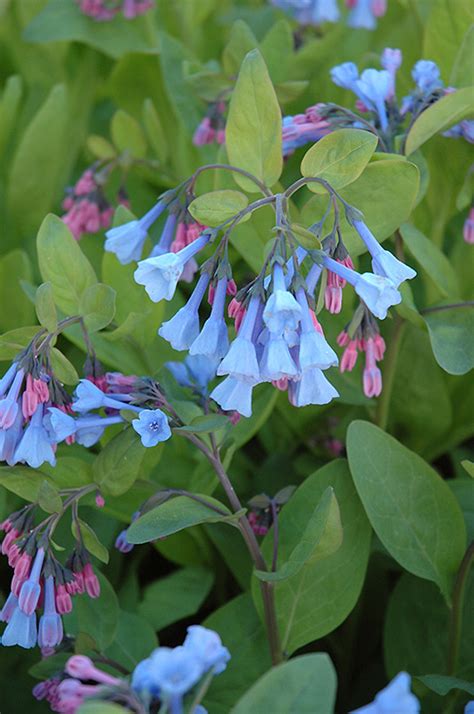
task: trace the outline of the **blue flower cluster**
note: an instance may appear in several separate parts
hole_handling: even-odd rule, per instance
[[[319,25],[325,22],[336,22],[341,18],[337,0],[271,0],[272,4],[291,15],[300,25]],[[351,27],[373,30],[377,24],[377,18],[385,14],[387,7],[387,0],[346,0],[346,5],[351,9],[347,19],[347,24]]]
[[[162,647],[155,650],[149,657],[138,664],[132,675],[132,687],[147,702],[158,699],[167,706],[172,714],[181,714],[183,710],[183,700],[186,694],[205,676],[211,677],[224,671],[230,658],[230,653],[222,644],[220,637],[216,632],[198,625],[189,626],[183,645],[174,648]],[[203,706],[193,710],[205,713]]]

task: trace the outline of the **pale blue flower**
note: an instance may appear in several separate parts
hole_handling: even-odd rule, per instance
[[[15,465],[17,462],[15,455],[16,449],[23,433],[23,418],[20,401],[18,402],[18,406],[14,423],[7,429],[0,429],[0,461],[6,461],[11,466]]]
[[[218,634],[214,631],[198,625],[194,625],[187,628],[187,635],[183,645],[197,660],[201,665],[203,674],[213,668],[214,674],[220,674],[226,669],[227,663],[230,659],[230,654],[227,648],[222,645],[222,641]]]
[[[163,323],[159,329],[158,334],[170,343],[173,348],[178,351],[188,350],[199,334],[200,325],[199,322],[199,308],[203,298],[209,282],[209,273],[204,273],[200,278],[191,296],[186,304],[169,320]]]
[[[147,448],[156,446],[160,442],[165,441],[171,437],[171,432],[166,414],[159,409],[152,410],[148,409],[144,409],[140,411],[138,418],[132,421],[132,425],[135,431],[140,435],[142,444]]]
[[[186,263],[206,245],[210,238],[209,234],[203,234],[192,243],[176,253],[167,253],[141,261],[134,274],[135,281],[140,285],[144,285],[147,293],[153,302],[158,302],[163,299],[171,300],[174,295],[177,284],[183,272]]]
[[[49,418],[45,416],[45,423],[51,437],[57,444],[74,435],[77,442],[87,447],[91,446],[99,440],[107,426],[123,422],[121,416],[102,417],[94,415],[75,418],[59,409],[54,407],[48,408]]]
[[[50,576],[45,579],[45,588],[44,611],[39,621],[38,638],[38,645],[42,648],[48,648],[55,647],[60,644],[63,638],[63,630],[62,619],[56,610],[55,599],[54,577]]]
[[[340,395],[319,368],[311,368],[303,371],[300,379],[294,386],[294,395],[292,400],[293,406],[301,407],[309,405],[321,405],[329,403],[333,399]]]
[[[173,240],[177,217],[175,213],[170,213],[167,218],[160,238],[153,248],[148,257],[155,257],[170,252],[170,248]]]
[[[331,78],[336,85],[348,90],[354,91],[355,84],[359,77],[358,67],[352,62],[345,62],[332,68],[330,72]]]
[[[133,689],[139,693],[151,696],[158,696],[160,689],[154,674],[154,669],[151,657],[141,661],[133,671],[131,683]]]
[[[224,313],[227,283],[227,278],[219,280],[215,291],[213,303],[210,316],[204,325],[200,333],[191,345],[189,351],[191,355],[204,355],[208,357],[222,358],[227,352],[229,347],[228,332],[226,323],[224,317]]]
[[[372,257],[372,267],[375,274],[385,277],[391,280],[397,288],[404,281],[416,277],[417,272],[399,260],[388,251],[383,249],[364,222],[359,220],[354,220],[352,223],[362,239]]]
[[[23,648],[30,649],[36,645],[37,635],[36,615],[34,612],[30,615],[25,614],[19,607],[16,607],[10,620],[1,638],[1,644],[4,646],[13,646],[17,645]]]
[[[153,677],[160,692],[160,696],[166,700],[177,695],[182,696],[190,690],[197,682],[201,678],[202,672],[202,668],[201,664],[192,651],[187,648],[181,646],[172,649],[164,647],[160,647],[152,653],[151,658]]]
[[[0,398],[4,396],[4,395],[10,387],[13,381],[18,369],[18,364],[14,361],[0,380]]]
[[[55,452],[49,435],[43,423],[44,408],[41,403],[37,408],[24,432],[16,449],[14,457],[17,462],[24,462],[33,468],[39,468],[45,461],[55,467],[56,461]]]
[[[382,130],[385,131],[388,126],[388,121],[385,100],[390,96],[390,92],[392,85],[392,78],[390,74],[387,70],[378,70],[370,68],[363,71],[360,78],[355,83],[355,91],[365,105],[369,108],[377,111],[379,117]]]
[[[219,366],[217,372],[218,376],[227,374],[237,377],[252,380],[257,383],[260,378],[259,368],[255,346],[252,340],[261,301],[258,297],[253,297],[250,301],[247,311],[238,334],[231,344],[228,352]]]
[[[18,369],[12,381],[11,382],[5,397],[0,400],[0,429],[8,429],[14,424],[20,405],[19,407],[18,399],[23,381],[24,375],[24,369]]]
[[[292,378],[297,376],[298,370],[296,365],[292,358],[287,344],[283,336],[269,332],[267,338],[262,356],[260,360],[260,366],[261,378],[266,381],[276,381],[283,378]]]
[[[130,395],[113,394],[109,395],[105,393],[88,379],[81,379],[75,391],[75,397],[72,406],[73,410],[77,412],[87,412],[104,407],[117,410],[126,409],[128,410],[139,411],[139,407],[126,403],[131,399]]]
[[[414,66],[412,70],[412,76],[417,86],[423,94],[428,94],[443,86],[443,82],[440,78],[440,72],[439,68],[435,62],[428,60],[419,60]]]
[[[192,387],[206,395],[209,382],[214,379],[220,359],[215,357],[209,357],[201,355],[188,355],[183,362],[169,362],[165,364],[179,385],[186,387]]]
[[[387,686],[377,694],[373,702],[350,713],[353,714],[418,714],[420,711],[420,704],[418,699],[410,691],[411,680],[410,676],[405,672],[400,672]]]
[[[372,0],[357,0],[354,7],[349,14],[347,22],[350,27],[373,30],[377,24],[375,16],[372,9]]]
[[[469,702],[468,703],[465,708],[464,713],[465,714],[474,714],[474,700]]]
[[[270,331],[280,335],[288,331],[294,331],[298,326],[301,316],[301,309],[295,298],[286,288],[285,279],[282,266],[276,263],[273,270],[273,290],[265,305],[263,313],[263,319],[265,324]]]
[[[149,228],[165,210],[167,206],[166,202],[160,201],[141,218],[111,229],[106,232],[106,240],[104,246],[106,251],[114,253],[117,257],[120,263],[124,265],[140,259]]]
[[[325,369],[338,364],[338,357],[326,340],[323,334],[317,330],[313,322],[309,309],[308,301],[303,288],[298,288],[297,298],[302,310],[302,319],[299,352],[298,356],[300,369],[305,370],[316,367],[320,369]]]
[[[238,411],[242,416],[250,417],[252,413],[252,390],[256,383],[254,380],[232,376],[228,376],[211,392],[210,397],[216,401],[224,411]]]

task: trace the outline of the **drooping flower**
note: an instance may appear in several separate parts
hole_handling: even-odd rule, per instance
[[[220,364],[217,370],[217,375],[227,375],[256,382],[260,381],[260,375],[256,350],[253,340],[253,334],[261,302],[259,297],[252,297],[249,303],[248,309],[236,338],[231,344],[228,352]]]
[[[45,579],[44,612],[39,621],[38,640],[39,647],[55,647],[60,644],[63,638],[63,630],[62,619],[56,610],[54,578],[50,576]]]
[[[25,429],[15,452],[15,457],[16,462],[24,462],[33,468],[38,468],[46,461],[55,467],[56,461],[55,452],[52,441],[43,422],[44,414],[44,407],[40,404],[33,415],[29,424]]]
[[[228,332],[224,317],[225,300],[227,289],[227,278],[224,277],[218,281],[215,292],[210,316],[204,325],[201,331],[192,343],[189,350],[190,355],[202,355],[207,357],[221,359],[227,352],[229,347]]]
[[[410,692],[411,678],[406,672],[400,672],[385,688],[378,693],[372,703],[351,712],[351,714],[418,714],[420,711],[420,703],[416,696]]]
[[[159,217],[167,209],[167,204],[165,200],[160,200],[141,218],[111,229],[106,232],[106,240],[104,246],[106,251],[114,253],[122,265],[139,260],[141,256],[146,238],[148,234],[148,230]]]
[[[295,297],[286,289],[285,278],[282,266],[276,262],[273,269],[273,290],[271,295],[267,301],[263,313],[263,319],[269,331],[279,335],[296,330],[301,318],[301,308]]]
[[[366,245],[368,250],[372,257],[372,266],[375,274],[390,279],[397,289],[400,284],[406,280],[413,279],[417,272],[399,260],[388,251],[382,248],[365,223],[359,220],[353,220],[352,224]]]
[[[174,349],[180,351],[189,349],[199,335],[200,326],[199,321],[199,308],[208,285],[210,277],[208,273],[204,273],[200,278],[188,302],[169,320],[163,323],[158,332],[159,335],[169,342]]]

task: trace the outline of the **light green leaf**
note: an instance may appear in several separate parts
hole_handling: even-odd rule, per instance
[[[474,462],[471,461],[467,459],[466,459],[461,462],[461,464],[465,470],[469,475],[472,478],[474,478]]]
[[[208,414],[210,415],[199,416],[193,419],[189,425],[176,428],[175,431],[180,432],[203,433],[210,433],[229,426],[229,418],[221,414]]]
[[[339,189],[351,183],[358,178],[368,163],[376,148],[378,141],[376,136],[370,132],[357,129],[342,129],[331,133],[321,139],[306,152],[301,164],[301,172],[303,176],[320,178],[325,180],[335,189]],[[309,183],[307,188],[316,193],[326,193],[326,189],[318,183]]]
[[[39,331],[39,326],[32,326],[30,327],[23,327],[12,330],[9,331],[0,336],[0,360],[12,360],[27,346]]]
[[[257,614],[249,594],[242,594],[229,601],[223,606],[213,612],[204,622],[204,626],[218,632],[224,645],[228,648],[232,655],[225,671],[215,678],[209,691],[203,703],[213,714],[228,714],[235,703],[237,698],[243,695],[249,688],[271,665],[267,637],[262,623]]]
[[[40,324],[52,333],[56,330],[58,321],[56,307],[54,301],[53,290],[50,281],[42,284],[37,288],[35,298],[35,307],[37,316]]]
[[[17,495],[21,498],[28,501],[33,502],[37,500],[39,492],[43,479],[47,478],[43,472],[23,466],[17,465],[13,467],[4,466],[0,468],[0,484],[9,491]]]
[[[330,486],[323,494],[314,511],[311,515],[301,539],[294,549],[285,563],[274,572],[255,571],[256,575],[260,580],[270,582],[277,582],[296,575],[307,564],[313,564],[334,553],[342,545],[343,535],[338,504],[333,490]]]
[[[62,509],[62,500],[56,487],[46,480],[43,480],[39,488],[37,499],[40,506],[45,513],[59,513]]]
[[[86,290],[97,282],[93,268],[72,236],[69,230],[62,220],[53,214],[49,214],[42,222],[37,238],[37,247],[39,266],[43,280],[51,283],[56,305],[67,315],[77,314],[80,308],[81,297]]]
[[[188,567],[176,571],[167,577],[156,580],[145,589],[143,601],[138,605],[138,613],[150,622],[157,631],[173,623],[193,615],[199,610],[207,596],[213,584],[213,572],[201,567]]]
[[[392,437],[374,425],[364,421],[353,421],[348,429],[347,444],[351,472],[359,494],[374,530],[391,555],[409,572],[437,583],[448,599],[454,575],[464,554],[466,539],[466,533],[462,513],[452,493],[441,477],[417,454],[409,450]]]
[[[192,216],[200,223],[211,227],[215,227],[233,217],[248,206],[248,198],[242,192],[231,190],[219,190],[207,193],[193,200],[188,209]]]
[[[8,145],[8,141],[16,119],[23,91],[23,86],[22,78],[17,75],[8,77],[0,101],[0,155],[3,154],[5,147]]]
[[[449,0],[435,0],[429,3],[430,10],[424,30],[424,41],[421,56],[437,62],[440,67],[442,77],[447,81],[452,70],[467,29],[474,21],[474,10],[471,0],[458,0],[454,3]]]
[[[230,30],[228,42],[224,49],[222,57],[222,63],[225,73],[230,77],[237,75],[245,56],[252,50],[258,48],[258,42],[253,32],[243,20],[239,19],[232,26]]]
[[[419,676],[417,679],[423,683],[427,687],[439,695],[444,696],[448,694],[451,690],[456,689],[467,692],[471,695],[474,695],[474,684],[460,679],[456,677],[434,674],[429,675]]]
[[[371,529],[350,478],[345,460],[336,460],[320,469],[307,478],[284,507],[279,518],[280,536],[279,556],[284,563],[301,539],[311,516],[326,489],[332,486],[339,506],[344,536],[343,544],[335,553],[313,564],[309,563],[293,578],[274,584],[278,624],[281,636],[283,649],[289,653],[333,631],[349,614],[357,602],[363,583],[370,549]],[[273,547],[271,533],[263,541],[263,554],[269,561]],[[254,579],[252,592],[257,608],[262,611],[258,581]]]
[[[100,561],[106,564],[109,562],[109,554],[107,549],[100,541],[97,535],[90,525],[79,519],[78,520],[80,534],[79,536],[77,524],[73,519],[71,522],[71,531],[75,538],[80,539],[81,536],[87,550]]]
[[[247,714],[251,712],[272,712],[272,714],[310,714],[332,714],[334,710],[337,682],[335,669],[328,655],[321,653],[313,653],[300,656],[273,668],[254,684],[231,710],[231,714]]]
[[[101,136],[97,135],[90,135],[87,139],[87,147],[94,157],[103,160],[110,160],[116,157],[117,153],[113,145],[108,140]]]
[[[26,129],[16,149],[9,175],[7,201],[10,218],[23,233],[34,232],[44,216],[51,208],[61,189],[60,183],[64,158],[63,154],[65,137],[70,124],[66,86],[58,85],[53,88],[43,104]]]
[[[365,222],[378,240],[382,241],[389,236],[403,223],[408,220],[415,204],[419,182],[419,171],[415,165],[403,159],[395,160],[388,159],[369,163],[358,179],[340,191],[341,196],[350,204],[363,213]],[[341,229],[345,245],[353,257],[366,252],[366,248],[354,228],[348,224],[345,216],[341,216]],[[309,200],[302,211],[302,223],[309,225],[321,219],[326,209],[327,203],[326,197],[318,196]]]
[[[95,459],[93,466],[95,480],[100,486],[103,493],[117,496],[126,492],[132,485],[138,476],[141,462],[145,453],[145,448],[142,446],[138,434],[129,426],[110,440]]]
[[[414,226],[410,224],[405,224],[400,227],[400,231],[404,241],[411,253],[426,271],[437,287],[444,296],[459,297],[459,290],[457,276],[449,260],[436,245]]]
[[[66,358],[64,354],[54,347],[51,351],[50,355],[51,359],[51,365],[56,377],[62,382],[66,384],[77,384],[79,377],[75,368],[70,361]]]
[[[468,373],[474,366],[474,310],[472,306],[441,310],[425,313],[424,318],[427,325],[434,355],[439,365],[450,374],[459,375]]]
[[[140,159],[145,157],[147,149],[147,143],[143,131],[136,119],[123,110],[119,109],[112,118],[110,131],[112,139],[115,145],[120,152],[127,152],[134,158]]]
[[[160,161],[164,162],[168,159],[169,153],[169,147],[163,129],[161,121],[151,98],[146,98],[143,104],[142,115],[143,123],[147,138],[157,157]]]
[[[87,288],[81,297],[80,304],[80,312],[84,319],[87,329],[91,332],[99,331],[110,324],[115,314],[115,301],[116,293],[114,289],[103,283],[97,283]]]
[[[157,638],[153,627],[142,617],[134,613],[121,611],[119,616],[118,629],[113,642],[107,649],[105,654],[112,659],[131,671],[157,647]]]
[[[6,331],[30,324],[35,320],[32,303],[20,287],[24,281],[30,282],[32,278],[32,271],[31,262],[26,252],[19,250],[14,250],[0,257],[0,305],[4,306],[8,305],[8,309],[2,309],[0,316],[0,329]]]
[[[446,95],[426,109],[415,121],[408,134],[406,142],[405,153],[408,156],[435,135],[440,133],[474,114],[474,87],[466,87]]]
[[[282,161],[281,111],[264,61],[258,50],[252,50],[245,57],[232,95],[226,127],[226,145],[230,163],[251,173],[268,186],[275,184],[281,175]],[[235,181],[247,192],[255,192],[259,190],[252,181],[241,175],[234,174]]]
[[[473,81],[473,68],[472,59],[474,55],[474,24],[471,24],[467,30],[463,38],[452,67],[449,85],[458,88],[469,86]],[[472,20],[474,21],[474,12]]]
[[[200,498],[209,504],[211,508],[205,505],[185,496],[179,496],[170,499],[144,514],[130,525],[127,532],[127,538],[131,543],[139,544],[158,539],[192,526],[204,523],[211,523],[218,522],[231,515],[229,509],[217,500],[207,496],[196,494]],[[221,514],[211,509],[218,508],[225,513]]]

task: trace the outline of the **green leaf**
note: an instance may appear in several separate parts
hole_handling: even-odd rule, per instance
[[[35,16],[24,32],[24,39],[28,42],[44,43],[48,42],[77,41],[93,47],[103,53],[117,59],[129,52],[147,52],[156,50],[157,41],[153,31],[150,36],[150,26],[146,17],[138,18],[132,22],[124,18],[120,14],[114,18],[113,23],[107,22],[98,22],[84,15],[76,3],[71,3],[60,0],[50,0],[40,13]]]
[[[249,594],[241,594],[213,612],[204,622],[204,626],[218,632],[224,645],[228,648],[232,655],[225,671],[215,678],[209,691],[203,703],[213,714],[228,714],[236,701],[237,697],[242,696],[249,688],[271,665],[267,638],[264,627],[257,614]]]
[[[0,360],[12,360],[27,346],[39,331],[38,326],[32,326],[30,327],[23,327],[9,331],[0,336]]]
[[[168,159],[169,153],[169,149],[160,119],[151,98],[146,98],[143,104],[142,117],[147,138],[157,157],[160,161],[164,162]]]
[[[70,361],[66,358],[64,354],[54,347],[51,351],[50,355],[51,359],[51,365],[56,377],[62,382],[66,384],[76,384],[79,380],[79,376],[75,368]]]
[[[274,667],[253,685],[231,710],[231,714],[247,714],[251,712],[272,712],[272,714],[311,714],[332,714],[334,710],[337,682],[335,669],[328,655],[321,653],[313,653],[300,656]]]
[[[358,492],[374,530],[391,555],[409,572],[437,583],[445,596],[449,598],[453,577],[464,554],[466,539],[466,533],[462,513],[452,493],[441,477],[417,454],[409,450],[392,437],[374,425],[364,421],[353,421],[348,429],[347,446],[351,471]]]
[[[343,535],[338,504],[333,490],[330,486],[323,494],[310,518],[300,541],[296,546],[285,563],[275,572],[256,571],[256,576],[261,580],[269,582],[277,582],[296,575],[307,564],[313,564],[336,552],[342,543]]]
[[[461,464],[465,470],[469,475],[472,478],[474,478],[474,462],[471,461],[467,459],[466,459],[461,462]]]
[[[37,288],[35,298],[35,308],[38,319],[41,325],[47,329],[51,333],[56,330],[58,321],[56,307],[54,302],[53,289],[50,281],[42,284]]]
[[[115,145],[120,152],[127,152],[134,158],[140,159],[146,157],[147,147],[147,143],[143,131],[136,119],[120,108],[114,115],[111,122],[111,136]]]
[[[106,651],[106,655],[131,671],[157,647],[157,638],[153,627],[142,617],[133,613],[121,611],[119,616],[118,629],[113,642]]]
[[[0,329],[6,331],[30,324],[35,320],[33,307],[28,297],[20,288],[24,280],[30,282],[32,278],[32,270],[30,258],[23,250],[14,250],[0,257],[0,304],[9,308],[2,310],[0,316]]]
[[[138,435],[130,426],[110,440],[95,459],[93,466],[95,480],[105,494],[116,496],[126,492],[132,485],[138,476],[145,449],[142,445]]]
[[[26,129],[16,149],[9,175],[7,198],[7,204],[10,216],[16,227],[24,233],[29,233],[35,231],[39,223],[57,198],[62,176],[66,133],[70,127],[67,92],[65,86],[58,85],[53,88],[43,104]]]
[[[108,140],[101,136],[97,135],[90,135],[87,139],[87,147],[94,157],[103,160],[109,160],[113,159],[118,155],[114,147]]]
[[[258,50],[252,50],[245,57],[232,95],[226,127],[226,145],[230,163],[251,173],[268,186],[275,184],[281,175],[282,165],[281,110],[264,61]],[[254,183],[247,178],[238,174],[234,174],[235,181],[247,192],[255,192],[259,190]]]
[[[97,282],[93,268],[72,236],[69,230],[62,220],[53,214],[49,214],[42,222],[37,238],[37,247],[39,266],[42,277],[45,282],[51,282],[55,303],[67,315],[77,314],[80,309],[81,297],[86,290]]]
[[[76,597],[72,613],[64,616],[64,623],[65,631],[76,636],[82,633],[91,637],[96,644],[99,650],[105,650],[114,640],[118,627],[119,609],[117,597],[112,586],[102,573],[96,572],[100,585],[100,596],[96,598],[91,598],[86,594]]]
[[[445,672],[450,628],[450,611],[436,586],[428,581],[422,580],[405,573],[398,581],[391,596],[387,610],[384,631],[384,658],[388,676],[392,677],[402,670],[407,671],[416,676],[423,675],[429,672]],[[458,665],[455,676],[468,681],[474,681],[474,662],[472,655],[474,644],[474,618],[468,617],[466,609],[461,635]],[[464,600],[465,604],[472,603],[474,595],[474,574],[472,570],[466,585]]]
[[[41,659],[40,661],[36,663],[30,668],[28,673],[34,678],[42,680],[47,679],[64,670],[64,666],[71,655],[69,653],[53,654],[50,657]]]
[[[400,231],[404,241],[409,250],[433,281],[441,293],[445,296],[459,297],[459,290],[457,277],[451,263],[441,250],[420,231],[412,225],[405,224],[400,227]]]
[[[474,9],[470,0],[457,0],[454,4],[448,0],[437,0],[427,6],[433,5],[429,13],[424,30],[424,41],[421,56],[433,60],[439,64],[443,78],[447,80],[454,64],[467,29],[474,21]],[[472,59],[470,65],[472,77]]]
[[[206,598],[213,584],[213,572],[200,567],[188,567],[176,571],[164,578],[157,580],[145,588],[144,597],[138,608],[139,614],[149,621],[157,631],[173,623],[196,614]]]
[[[376,148],[378,141],[377,137],[369,131],[354,129],[341,129],[328,134],[312,146],[306,153],[301,164],[301,172],[303,176],[320,178],[325,180],[335,189],[340,189],[356,180],[367,165]],[[315,193],[326,193],[325,188],[318,183],[308,183],[308,188]]]
[[[425,110],[415,121],[408,134],[406,142],[405,153],[408,156],[435,135],[446,130],[450,127],[471,116],[474,112],[474,87],[465,87],[443,97]]]
[[[193,419],[189,425],[177,428],[173,431],[181,432],[202,433],[210,433],[229,426],[229,420],[227,416],[216,414],[208,414],[210,415],[199,416]]]
[[[40,488],[42,484],[42,480],[47,478],[44,474],[37,470],[23,466],[17,465],[13,467],[4,466],[0,468],[0,484],[5,488],[25,500],[32,502],[37,501]]]
[[[450,374],[458,375],[467,374],[474,366],[474,310],[471,305],[461,308],[446,309],[426,313],[424,317],[428,330],[434,355],[439,365]]]
[[[451,690],[455,689],[467,692],[471,695],[474,695],[474,684],[460,679],[456,677],[434,674],[417,677],[424,685],[439,695],[444,696],[448,694]]]
[[[114,289],[103,283],[97,283],[87,288],[81,297],[80,304],[80,312],[84,319],[87,329],[91,332],[99,331],[111,323],[115,314],[115,301],[116,293]]]
[[[5,147],[8,146],[8,141],[16,119],[23,91],[23,83],[20,76],[15,75],[9,77],[6,82],[0,101],[0,155],[3,154]]]
[[[340,191],[341,197],[363,213],[365,222],[379,241],[389,237],[403,223],[409,219],[417,196],[419,181],[419,171],[415,165],[403,159],[395,160],[388,159],[369,163],[358,179]],[[366,253],[366,248],[354,228],[348,224],[345,216],[341,216],[341,229],[345,244],[352,257]],[[307,225],[317,222],[324,214],[327,204],[326,197],[319,196],[310,199],[302,211],[302,222]]]
[[[216,227],[233,217],[248,206],[248,199],[243,193],[233,190],[220,190],[207,193],[193,200],[188,209],[192,216],[200,223],[212,227]]]
[[[239,19],[231,27],[227,44],[224,49],[222,56],[222,63],[225,73],[230,77],[237,75],[245,56],[252,50],[258,48],[258,42],[254,34],[248,25],[243,20]]]
[[[326,489],[332,486],[339,506],[344,537],[341,547],[334,553],[323,560],[305,565],[299,573],[290,579],[275,584],[276,609],[283,649],[290,654],[300,647],[333,631],[349,614],[358,600],[364,579],[370,549],[371,529],[351,480],[346,462],[342,459],[330,463],[309,476],[297,490],[279,516],[280,538],[279,556],[284,563],[301,540],[307,524]],[[266,536],[262,547],[264,556],[269,560],[272,550],[272,533]],[[258,582],[254,579],[252,590],[257,609],[262,610]]]
[[[469,86],[472,80],[472,58],[474,55],[474,24],[471,24],[467,30],[463,38],[452,67],[449,85],[458,88]]]
[[[232,514],[228,508],[217,500],[207,496],[196,494],[212,507],[221,509],[225,514],[220,514],[205,505],[185,496],[178,496],[170,499],[143,515],[131,524],[127,532],[127,538],[131,543],[138,544],[158,539],[192,526],[204,523],[212,523],[221,521]]]
[[[37,499],[40,507],[47,513],[59,513],[62,509],[62,500],[56,487],[52,485],[49,481],[43,480],[39,488]]]
[[[75,538],[80,539],[81,536],[87,550],[100,561],[106,564],[109,562],[109,554],[107,549],[100,541],[96,533],[89,525],[80,519],[78,519],[80,534],[78,532],[77,524],[73,519],[71,522],[71,530]]]

